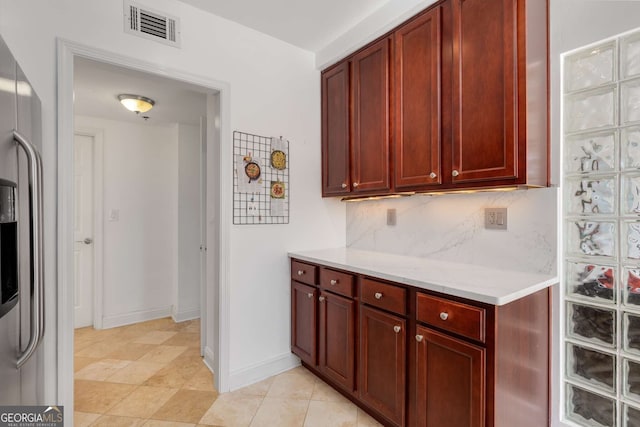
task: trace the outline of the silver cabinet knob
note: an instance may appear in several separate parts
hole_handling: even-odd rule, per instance
[[[441,312],[440,315],[439,315],[442,320],[445,321],[447,320],[449,315],[445,312]]]
[[[395,333],[399,333],[401,331],[401,327],[396,325],[396,326],[393,327],[393,329]]]
[[[342,183],[341,186],[343,189],[346,188],[347,188],[347,184],[346,183]]]
[[[374,295],[375,298],[379,300],[382,298],[383,294],[379,292],[376,292]]]
[[[437,176],[438,175],[434,172],[431,172],[429,176],[431,179],[435,179]]]
[[[422,342],[424,337],[422,336],[424,335],[416,335],[415,338],[417,342]]]
[[[320,302],[324,302],[325,301],[325,297],[324,296],[320,296],[319,299]]]
[[[335,285],[339,282],[335,279],[331,279],[330,282],[331,285]]]
[[[354,188],[356,188],[360,185],[356,182],[354,182],[353,185]]]
[[[452,176],[455,177],[459,176],[459,172],[457,170],[453,170],[452,172]]]
[[[309,293],[307,294],[309,299],[313,298],[313,293]]]
[[[304,270],[298,270],[297,272],[298,276],[301,276],[305,274]]]
[[[93,239],[88,237],[83,240],[83,243],[88,245],[93,243]]]

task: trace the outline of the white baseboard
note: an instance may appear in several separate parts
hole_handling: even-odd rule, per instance
[[[200,318],[200,309],[196,308],[179,312],[175,312],[175,305],[172,309],[172,313],[171,315],[175,323],[177,323],[186,321]]]
[[[130,313],[108,316],[104,316],[102,326],[105,329],[111,328],[147,321],[171,316],[171,307],[166,307],[164,308],[160,308],[148,310],[138,311]]]
[[[213,350],[209,347],[205,345],[204,352],[204,362],[207,367],[215,374],[214,368],[215,364],[214,354]]]
[[[231,391],[253,384],[267,378],[278,374],[296,367],[300,365],[300,359],[296,356],[290,353],[286,353],[260,363],[255,364],[246,368],[230,372],[229,382]]]

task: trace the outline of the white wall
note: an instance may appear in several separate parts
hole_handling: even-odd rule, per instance
[[[455,194],[432,196],[417,196],[395,199],[349,203],[347,209],[347,244],[351,247],[382,252],[387,252],[447,261],[489,266],[496,268],[542,273],[554,273],[556,269],[556,188],[546,188],[505,192],[494,192],[470,194]],[[484,210],[488,207],[507,207],[508,230],[488,230],[484,228]],[[386,215],[389,208],[396,209],[397,222],[395,226],[386,225]]]
[[[319,69],[325,68],[335,62],[367,44],[369,42],[384,34],[420,11],[435,3],[438,0],[396,0],[388,2],[376,10],[366,18],[332,42],[318,51],[316,55],[316,64]]]
[[[75,123],[78,128],[101,129],[104,135],[104,225],[104,271],[103,324],[106,328],[169,315],[173,303],[172,292],[177,264],[176,258],[178,218],[178,138],[176,126],[151,126],[143,123],[137,124],[80,116],[75,116]],[[119,211],[119,219],[115,222],[108,218],[111,210]]]
[[[178,261],[177,278],[173,316],[176,321],[180,321],[197,318],[200,310],[200,246],[201,242],[200,219],[201,208],[200,201],[201,196],[200,191],[200,126],[178,124],[178,236],[177,255]]]
[[[290,140],[291,219],[288,226],[230,226],[230,273],[229,277],[231,322],[229,351],[231,382],[240,385],[247,378],[273,373],[274,361],[290,363],[289,288],[287,251],[345,245],[345,207],[335,200],[323,200],[320,195],[320,85],[313,54],[173,0],[157,0],[146,2],[155,8],[180,17],[182,26],[182,47],[178,49],[123,33],[123,2],[95,0],[64,0],[20,2],[0,0],[0,33],[19,61],[42,100],[46,193],[45,208],[52,212],[56,211],[56,38],[60,37],[78,43],[155,64],[160,69],[174,70],[229,83],[230,89],[230,128],[220,143],[231,145],[231,130],[240,130],[268,136],[281,135]],[[53,215],[46,222],[48,267],[46,271],[50,294],[56,294],[56,221]],[[52,326],[56,321],[56,308],[54,300],[48,311]],[[50,399],[55,399],[55,381],[48,381]],[[50,372],[56,371],[54,358],[49,361]],[[50,338],[50,353],[54,352],[55,344]],[[54,327],[48,330],[49,337],[56,335]]]

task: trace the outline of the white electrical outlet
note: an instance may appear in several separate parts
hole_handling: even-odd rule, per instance
[[[258,203],[256,202],[251,201],[247,201],[247,216],[257,216],[259,215],[258,208]]]
[[[507,208],[485,208],[485,229],[506,230],[507,228]]]

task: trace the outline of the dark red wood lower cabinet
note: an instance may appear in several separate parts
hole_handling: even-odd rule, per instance
[[[359,392],[360,400],[387,418],[398,426],[405,426],[406,354],[406,319],[364,306],[360,306],[360,323]]]
[[[425,291],[400,284],[292,259],[291,294],[291,349],[312,372],[367,411],[385,426],[400,427],[549,427],[549,365],[550,289],[544,289],[504,305],[496,306]]]
[[[291,291],[291,310],[292,314],[291,335],[291,346],[292,352],[302,359],[301,360],[313,366],[317,365],[317,337],[316,333],[317,329],[317,307],[316,303],[317,295],[317,288],[309,286],[293,281]]]
[[[485,378],[486,350],[481,347],[418,325],[416,331],[416,427],[485,427]]]
[[[353,300],[326,292],[322,292],[319,299],[320,320],[319,333],[319,368],[326,375],[349,391],[353,391],[355,387],[355,340],[356,304]]]

